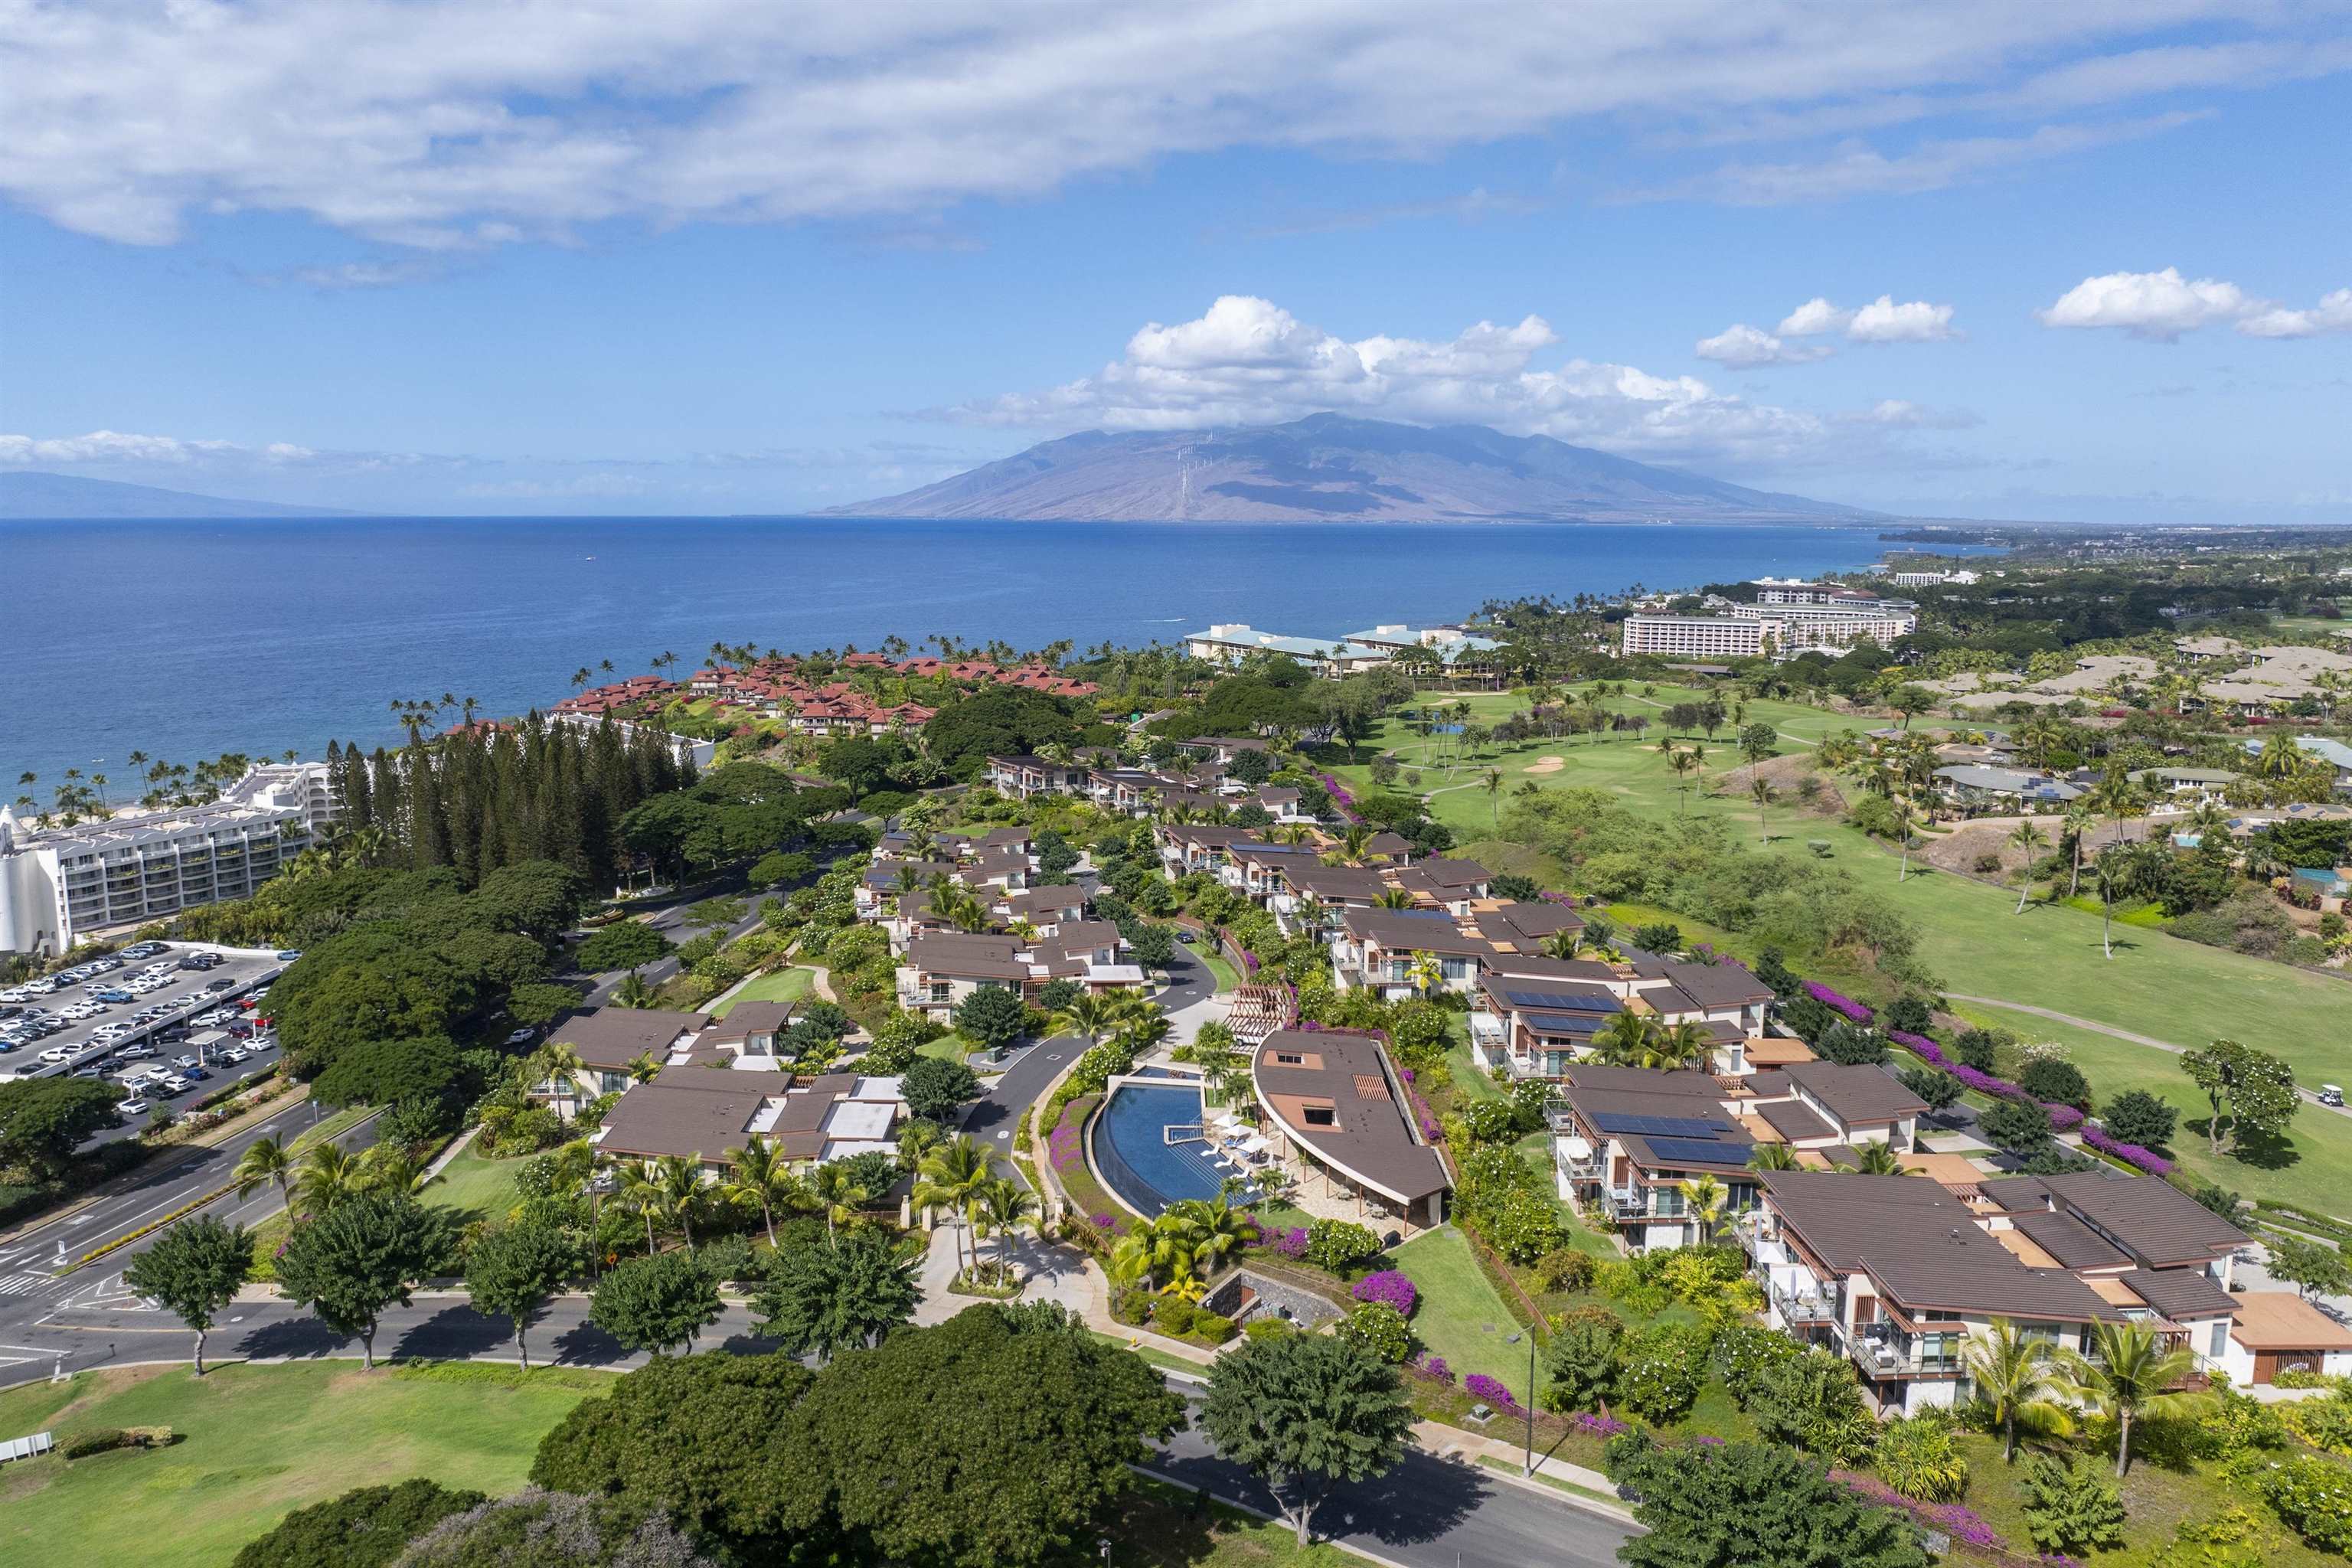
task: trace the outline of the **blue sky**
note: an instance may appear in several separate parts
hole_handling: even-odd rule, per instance
[[[684,513],[800,510],[902,490],[1067,430],[1277,421],[1325,407],[1413,422],[1478,421],[1837,500],[1933,515],[2161,521],[2352,521],[2352,14],[2339,5],[1036,5],[978,27],[944,5],[799,12],[730,0],[664,5],[455,0],[97,0],[33,11],[12,46],[0,237],[8,311],[0,346],[0,466],[383,511]]]

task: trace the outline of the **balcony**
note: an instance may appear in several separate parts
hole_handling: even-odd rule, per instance
[[[1769,1293],[1772,1303],[1784,1321],[1793,1325],[1811,1326],[1835,1324],[1839,1316],[1838,1303],[1832,1293],[1819,1289],[1788,1289],[1774,1285]]]
[[[1957,1329],[1949,1334],[1911,1335],[1883,1322],[1870,1324],[1853,1335],[1832,1328],[1840,1345],[1867,1376],[1876,1379],[1948,1375],[1963,1370],[1959,1345],[1963,1336]]]
[[[1609,1188],[1605,1194],[1605,1200],[1612,1218],[1621,1223],[1651,1219],[1649,1193],[1645,1188]]]

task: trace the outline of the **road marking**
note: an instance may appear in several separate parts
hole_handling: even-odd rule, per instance
[[[48,1279],[48,1276],[36,1272],[21,1272],[0,1278],[0,1296],[24,1295]]]

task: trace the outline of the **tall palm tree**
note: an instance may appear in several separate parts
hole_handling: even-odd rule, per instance
[[[1124,1009],[1118,999],[1098,993],[1086,992],[1073,998],[1063,1007],[1053,1012],[1049,1027],[1067,1031],[1079,1037],[1089,1049],[1118,1026],[1124,1016]]]
[[[614,1200],[625,1212],[637,1215],[645,1224],[649,1258],[659,1250],[655,1227],[656,1218],[665,1212],[667,1200],[663,1189],[641,1163],[631,1163],[622,1170]]]
[[[974,1194],[971,1205],[975,1217],[988,1233],[1006,1239],[1006,1256],[999,1259],[1000,1279],[1010,1279],[1010,1238],[1021,1226],[1033,1220],[1038,1211],[1037,1200],[1011,1177],[990,1180]],[[975,1268],[978,1260],[975,1246]]]
[[[1650,1037],[1655,1026],[1650,1016],[1622,1011],[1614,1015],[1592,1036],[1591,1046],[1603,1062],[1611,1065],[1628,1066],[1635,1064],[1649,1048]]]
[[[1907,879],[1908,857],[1911,851],[1915,819],[1912,804],[1908,797],[1894,793],[1888,796],[1895,832],[1902,851],[1898,872],[1898,883]]]
[[[1423,998],[1431,997],[1444,986],[1445,978],[1441,962],[1431,952],[1416,951],[1411,956],[1406,976]]]
[[[2160,846],[2118,842],[2108,845],[2094,861],[2093,869],[2100,886],[2103,908],[2103,943],[2105,958],[2113,960],[2112,926],[2116,901],[2137,895],[2154,885],[2161,875],[2165,852]]]
[[[2021,1424],[2062,1431],[2070,1424],[2055,1396],[2065,1389],[2050,1342],[2022,1334],[2011,1321],[1996,1317],[1986,1334],[1969,1339],[1963,1349],[1963,1364],[1973,1389],[2004,1439],[2003,1463],[2014,1462]]]
[[[1675,1025],[1654,1027],[1641,1052],[1640,1066],[1666,1070],[1701,1067],[1709,1061],[1714,1045],[1708,1032],[1701,1024],[1686,1019]]]
[[[1193,1273],[1205,1279],[1228,1258],[1238,1255],[1258,1233],[1254,1217],[1245,1211],[1234,1208],[1229,1200],[1222,1196],[1213,1200],[1187,1200],[1172,1205],[1168,1213],[1181,1220]]]
[[[2020,898],[2012,914],[2021,914],[2031,891],[2032,880],[2032,867],[2036,851],[2049,847],[2050,839],[2035,822],[2029,818],[2021,821],[2018,826],[2007,837],[2008,844],[2023,851],[2025,855],[2025,865],[2021,872]]]
[[[577,1092],[579,1076],[586,1068],[575,1047],[568,1043],[551,1041],[543,1045],[528,1058],[525,1076],[528,1084],[550,1084],[560,1096],[569,1090]]]
[[[917,1204],[963,1216],[974,1197],[992,1177],[991,1157],[985,1146],[969,1135],[961,1135],[928,1152],[918,1168],[918,1182],[913,1195]],[[960,1268],[963,1260],[963,1240],[960,1227],[957,1238],[957,1255]]]
[[[1792,1147],[1783,1142],[1759,1142],[1752,1145],[1747,1163],[1748,1169],[1758,1171],[1790,1171],[1800,1168]]]
[[[1679,1188],[1687,1215],[1698,1223],[1702,1242],[1712,1242],[1721,1233],[1728,1192],[1711,1173],[1696,1178],[1680,1182]]]
[[[306,1150],[289,1188],[290,1200],[310,1215],[326,1213],[362,1189],[362,1174],[358,1158],[333,1142],[322,1142]]]
[[[2078,896],[2080,875],[2084,861],[2083,847],[2087,834],[2096,824],[2095,815],[2086,804],[2077,801],[2067,805],[2063,817],[2062,836],[2069,847],[2072,863],[2068,895],[2070,899]]]
[[[828,1243],[837,1243],[837,1230],[856,1221],[860,1210],[874,1196],[868,1188],[859,1182],[848,1162],[838,1160],[818,1166],[810,1180],[811,1190],[826,1213]]]
[[[242,1199],[259,1187],[274,1184],[283,1194],[287,1192],[295,1166],[295,1158],[278,1138],[265,1135],[247,1147],[239,1159],[231,1174],[238,1198]]]
[[[1499,833],[1499,797],[1505,776],[1499,767],[1488,766],[1482,774],[1482,781],[1490,801],[1490,811],[1496,829]]]
[[[2183,1343],[2168,1344],[2151,1325],[2142,1322],[2102,1322],[2092,1325],[2094,1353],[2089,1358],[2070,1353],[2063,1363],[2066,1391],[2116,1419],[2118,1426],[2117,1477],[2128,1473],[2133,1424],[2138,1416],[2160,1404],[2191,1406],[2210,1403],[2209,1397],[2176,1387],[2195,1372],[2195,1354]]]
[[[1749,793],[1759,810],[1759,837],[1768,845],[1770,841],[1766,810],[1778,797],[1769,780],[1758,775],[1750,780]]]

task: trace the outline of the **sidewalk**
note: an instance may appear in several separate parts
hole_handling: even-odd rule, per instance
[[[1496,1479],[1510,1484],[1538,1487],[1549,1498],[1629,1523],[1634,1522],[1631,1510],[1625,1506],[1568,1494],[1520,1477],[1526,1452],[1523,1445],[1495,1435],[1475,1433],[1440,1422],[1426,1420],[1415,1423],[1412,1433],[1419,1447],[1441,1458],[1460,1455],[1473,1464],[1485,1458],[1507,1464],[1507,1474],[1481,1467]],[[1611,1498],[1616,1497],[1616,1486],[1604,1474],[1568,1461],[1538,1455],[1536,1474]],[[1497,1427],[1510,1420],[1509,1415],[1496,1417]]]

